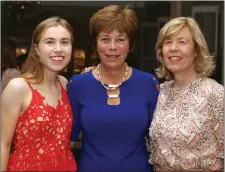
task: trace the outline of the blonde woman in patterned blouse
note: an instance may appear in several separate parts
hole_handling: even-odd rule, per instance
[[[204,37],[199,27],[194,19],[186,17],[180,17],[171,20],[162,28],[159,34],[156,46],[157,58],[160,62],[160,66],[156,71],[159,78],[164,78],[169,81],[164,82],[160,87],[160,94],[158,98],[158,102],[150,129],[150,137],[151,153],[149,162],[155,165],[155,171],[223,171],[224,147],[224,87],[212,79],[208,78],[215,68],[213,57],[209,55],[207,45]]]

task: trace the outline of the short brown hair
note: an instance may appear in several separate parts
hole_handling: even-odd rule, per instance
[[[69,23],[64,19],[60,17],[56,16],[55,17],[51,17],[43,21],[38,25],[34,31],[33,36],[31,47],[26,61],[22,69],[21,73],[21,77],[24,77],[28,82],[32,80],[32,84],[34,81],[34,84],[38,84],[42,82],[44,78],[44,71],[42,63],[39,61],[39,57],[34,47],[35,44],[38,44],[42,35],[45,31],[47,29],[51,27],[60,25],[66,29],[71,35],[72,42],[73,40],[73,30]]]
[[[203,34],[197,23],[193,18],[187,17],[179,17],[172,19],[164,25],[159,34],[158,37],[155,49],[156,49],[156,52],[157,60],[160,61],[160,67],[156,69],[156,73],[159,78],[164,78],[168,80],[172,79],[174,78],[172,73],[168,70],[163,61],[162,54],[162,46],[165,39],[178,33],[185,27],[187,27],[190,31],[192,35],[194,43],[196,48],[197,56],[195,59],[195,69],[200,77],[206,77],[210,76],[215,68],[215,63],[212,56],[209,53],[208,47]]]
[[[130,50],[131,51],[133,51],[135,47],[136,41],[137,32],[138,28],[138,24],[136,14],[133,10],[126,7],[123,10],[120,6],[116,5],[111,5],[101,9],[92,16],[89,23],[89,28],[91,39],[94,49],[95,50],[96,50],[97,42],[96,42],[99,32],[106,30],[118,29],[119,32],[124,32],[128,35],[130,46],[129,44]]]

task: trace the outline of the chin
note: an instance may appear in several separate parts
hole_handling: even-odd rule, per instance
[[[115,68],[119,67],[125,63],[124,61],[124,63],[118,62],[120,63],[116,62],[109,62],[108,64],[107,62],[107,67],[111,68]]]
[[[59,69],[55,69],[54,72],[60,72],[65,68],[61,68]]]
[[[54,67],[49,68],[47,69],[53,72],[58,72],[62,71],[65,67],[56,67],[58,68]]]
[[[175,66],[171,67],[171,66],[166,68],[168,69],[168,70],[173,73],[181,72],[183,70],[179,67],[173,67]]]
[[[182,70],[168,70],[173,74],[177,74],[182,73]]]

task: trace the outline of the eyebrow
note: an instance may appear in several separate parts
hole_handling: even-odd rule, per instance
[[[101,34],[103,35],[99,35],[99,37],[110,37],[110,36],[106,34]],[[121,37],[126,37],[126,35],[125,34],[121,34],[117,36],[116,37],[116,38]]]
[[[184,39],[189,40],[187,37],[178,37],[178,39]]]
[[[55,38],[49,37],[46,38],[42,41],[51,40],[55,40]],[[72,40],[69,38],[63,38],[60,40]]]
[[[186,37],[179,37],[176,39],[181,40],[181,39],[190,40]],[[171,40],[173,38],[171,37],[167,37],[169,38],[165,38],[165,40]]]

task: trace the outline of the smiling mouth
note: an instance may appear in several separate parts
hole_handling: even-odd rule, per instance
[[[119,57],[119,55],[105,55],[109,58],[113,58],[114,59]]]
[[[169,60],[181,60],[183,58],[176,56],[173,56],[169,57]]]
[[[49,58],[52,60],[55,61],[61,61],[65,58],[62,56],[53,56]]]

